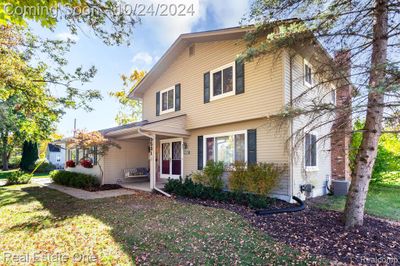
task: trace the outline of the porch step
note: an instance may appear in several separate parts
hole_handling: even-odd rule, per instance
[[[123,184],[130,183],[128,184],[137,183],[150,182],[150,179],[147,177],[141,177],[139,178],[131,178],[117,179],[117,184]]]
[[[152,190],[150,188],[150,184],[148,183],[122,183],[124,184],[120,184],[123,188],[137,190],[148,192],[152,192]]]

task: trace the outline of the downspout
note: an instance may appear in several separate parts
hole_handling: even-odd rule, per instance
[[[294,141],[292,136],[293,132],[294,124],[292,116],[290,119],[289,131],[290,137],[289,161],[290,163],[289,170],[290,179],[290,192],[291,200],[294,196],[294,179],[293,172],[294,174],[293,167],[294,166],[293,151]],[[293,106],[293,69],[292,71],[293,65],[293,55],[289,55],[289,89],[290,95],[289,104],[291,110]]]
[[[139,134],[144,136],[150,138],[152,142],[152,162],[153,168],[151,171],[153,172],[153,176],[154,177],[150,176],[150,189],[152,189],[168,197],[171,197],[171,195],[160,189],[156,187],[156,163],[156,137],[153,135],[148,134],[143,132],[140,127],[139,129],[138,127],[138,132]],[[155,178],[154,179],[154,180],[151,179]]]

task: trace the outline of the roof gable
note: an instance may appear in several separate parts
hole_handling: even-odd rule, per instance
[[[61,152],[61,148],[59,146],[49,143],[48,146],[49,152]]]
[[[142,98],[146,88],[150,87],[155,80],[160,76],[175,59],[175,58],[189,46],[194,43],[209,42],[215,41],[232,40],[239,39],[243,37],[246,32],[253,28],[253,26],[246,27],[236,27],[217,30],[183,34],[181,34],[173,44],[169,48],[160,59],[152,68],[141,81],[136,87],[129,95],[130,98]]]

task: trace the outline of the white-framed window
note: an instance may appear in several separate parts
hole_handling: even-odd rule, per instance
[[[217,134],[203,136],[203,153],[204,159],[203,157],[204,167],[208,161],[223,161],[227,168],[231,167],[235,161],[240,161],[247,162],[247,132],[245,129],[244,131],[228,132]]]
[[[171,86],[173,87],[170,87],[161,91],[160,92],[160,114],[163,114],[175,111],[175,86]]]
[[[210,72],[210,101],[214,100],[233,95],[235,94],[235,62],[227,64],[211,71]]]
[[[336,105],[336,89],[333,85],[331,88],[331,100],[333,105]]]
[[[314,170],[318,170],[318,153],[317,140],[318,138],[316,133],[310,132],[312,133],[309,133],[305,134],[305,138],[304,140],[305,144],[304,149],[305,154],[304,152],[305,169],[310,171]]]
[[[310,63],[305,59],[304,60],[304,84],[309,87],[312,87],[313,82],[313,78],[312,67]]]

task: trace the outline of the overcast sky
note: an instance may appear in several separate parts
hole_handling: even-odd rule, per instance
[[[194,15],[185,17],[171,16],[166,17],[146,16],[142,18],[142,24],[138,24],[135,28],[131,46],[106,46],[89,32],[81,33],[72,37],[76,39],[76,43],[67,57],[69,61],[69,68],[73,69],[81,65],[88,67],[95,64],[98,72],[92,83],[86,84],[84,88],[94,88],[100,90],[103,96],[103,100],[92,103],[94,111],[88,113],[83,110],[68,110],[58,125],[58,132],[65,136],[72,135],[74,117],[77,119],[77,125],[78,129],[95,130],[116,126],[114,119],[119,107],[117,101],[108,96],[108,91],[119,89],[122,85],[120,74],[129,74],[133,69],[148,70],[152,67],[179,35],[183,33],[202,31],[227,27],[238,26],[240,21],[248,10],[250,4],[245,0],[237,0],[233,1],[219,0],[162,0],[158,1],[152,0],[142,0],[141,3],[162,2],[178,3],[180,1],[187,5],[194,4]],[[35,27],[38,33],[62,39],[70,36],[69,32],[61,25],[55,32],[51,33]]]

